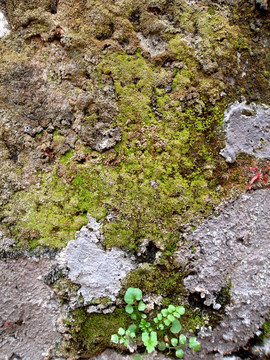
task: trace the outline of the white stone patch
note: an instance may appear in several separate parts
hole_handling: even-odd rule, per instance
[[[59,256],[58,261],[69,268],[69,277],[72,282],[80,285],[79,293],[83,296],[85,304],[89,304],[93,300],[103,297],[110,297],[113,301],[121,288],[121,280],[125,278],[128,273],[136,267],[134,260],[130,256],[120,249],[114,248],[110,250],[106,250],[102,247],[100,230],[100,224],[95,219],[91,217],[87,226],[84,226],[76,235],[75,240],[70,241],[65,249],[63,249]]]
[[[224,114],[223,129],[226,133],[226,147],[221,150],[220,154],[225,157],[227,162],[232,163],[236,160],[236,155],[241,152],[253,155],[260,158],[270,159],[270,107],[266,105],[258,105],[254,103],[247,105],[245,101],[240,103],[236,102],[230,105]]]
[[[1,38],[6,35],[10,33],[9,25],[3,13],[0,10],[0,38]]]
[[[142,33],[139,33],[137,34],[140,40],[140,46],[146,50],[150,53],[151,57],[156,56],[166,51],[166,46],[167,44],[157,35],[149,35],[149,37],[144,37]]]

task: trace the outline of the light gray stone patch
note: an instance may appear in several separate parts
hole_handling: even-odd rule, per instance
[[[6,18],[5,17],[1,10],[0,11],[0,38],[1,38],[6,35],[10,33],[10,30],[9,25]]]
[[[100,124],[100,126],[96,126],[94,132],[92,141],[90,141],[90,146],[95,150],[99,152],[103,152],[104,151],[113,148],[120,140],[121,142],[122,134],[120,127],[110,128],[104,128],[103,124]]]
[[[121,287],[121,281],[130,271],[136,267],[134,260],[122,250],[114,248],[110,250],[105,250],[102,245],[102,239],[99,228],[100,224],[90,217],[88,225],[83,227],[76,235],[75,240],[70,241],[65,249],[61,253],[58,258],[59,263],[68,267],[69,271],[68,278],[74,283],[80,285],[79,293],[83,296],[85,304],[89,304],[94,300],[103,297],[109,297],[114,301]]]
[[[240,103],[236,102],[230,105],[224,114],[223,129],[226,134],[226,144],[225,148],[221,150],[220,154],[225,158],[227,162],[231,163],[235,162],[237,154],[241,152],[253,155],[260,158],[270,159],[270,107],[265,105],[257,105],[254,103],[247,105],[245,101]]]
[[[60,306],[53,292],[41,279],[42,275],[47,272],[52,264],[52,260],[45,258],[24,258],[0,260],[0,350],[0,360],[18,359],[29,360],[45,360],[46,355],[56,342],[60,341],[62,335],[57,332],[56,325],[57,320],[60,314]]]
[[[163,41],[157,34],[151,35],[150,34],[147,38],[145,37],[144,37],[142,33],[137,33],[138,36],[140,41],[140,46],[148,52],[149,52],[150,56],[153,57],[158,55],[161,54],[166,51],[166,42]]]
[[[225,206],[219,216],[211,218],[186,236],[186,243],[192,245],[180,248],[176,255],[176,261],[185,266],[183,254],[193,262],[193,275],[189,275],[184,281],[186,288],[192,293],[200,293],[206,305],[210,306],[215,305],[217,296],[221,289],[230,286],[231,302],[225,306],[225,319],[214,329],[209,328],[201,329],[199,336],[203,349],[192,359],[207,358],[214,353],[220,354],[220,356],[229,355],[247,343],[262,325],[269,313],[270,303],[270,249],[269,244],[270,222],[270,189],[263,189],[252,193],[244,194],[232,203]]]

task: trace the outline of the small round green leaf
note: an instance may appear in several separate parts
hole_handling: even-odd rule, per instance
[[[158,348],[160,351],[164,351],[166,348],[166,343],[163,341],[158,343]]]
[[[175,357],[182,358],[183,358],[184,353],[182,349],[178,349],[180,350],[177,350],[175,354],[177,356]]]
[[[134,324],[131,324],[128,328],[129,331],[131,332],[136,330],[137,328],[138,327]]]
[[[158,320],[162,320],[162,315],[163,314],[159,313],[157,315]]]
[[[180,344],[184,345],[186,343],[186,339],[187,340],[185,335],[181,334],[179,337],[179,340]]]
[[[172,338],[171,341],[171,343],[175,348],[178,344],[178,339],[176,338]]]
[[[116,344],[118,343],[119,339],[118,335],[117,334],[113,334],[111,337],[111,341]]]
[[[141,314],[141,317],[144,319],[148,318],[147,317],[147,315],[145,314]]]
[[[189,340],[189,347],[193,349],[195,351],[199,351],[200,347],[200,343],[196,340],[196,337],[191,337]]]
[[[135,288],[129,287],[131,288],[128,288],[125,294],[124,299],[126,303],[131,305],[133,302],[137,300],[137,301],[141,300],[142,296],[142,292],[139,288]]]
[[[127,306],[126,304],[125,310],[128,314],[132,314],[134,311],[133,306],[129,304]]]
[[[140,311],[144,311],[146,307],[146,304],[142,301],[140,301],[138,305],[138,310]]]
[[[159,324],[159,326],[158,326],[160,330],[164,330],[164,325],[163,324]]]
[[[182,327],[178,319],[175,319],[173,322],[171,327],[170,330],[173,334],[176,334],[180,332]]]
[[[180,315],[184,315],[185,313],[185,308],[182,306],[178,306],[177,305],[176,310]]]
[[[141,356],[137,355],[134,357],[134,360],[141,360]]]
[[[118,330],[118,334],[122,336],[125,335],[125,331],[121,326]]]
[[[179,313],[175,311],[175,313],[174,311],[172,315],[177,318],[180,318],[180,314]]]
[[[175,306],[173,305],[169,305],[168,307],[168,311],[171,313],[173,313],[175,310]]]
[[[131,317],[132,320],[136,320],[137,319],[137,315],[134,313],[132,313],[130,317]]]
[[[169,319],[165,318],[164,321],[163,321],[166,326],[169,326],[171,323]]]
[[[163,317],[167,317],[168,313],[168,310],[166,309],[162,309],[161,312]]]
[[[147,332],[143,332],[142,335],[142,340],[144,344],[145,346],[146,344],[149,339],[149,333]]]
[[[172,322],[176,319],[175,318],[173,315],[169,314],[167,318]]]

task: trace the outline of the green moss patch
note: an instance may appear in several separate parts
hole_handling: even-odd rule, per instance
[[[65,349],[70,355],[71,349],[80,352],[80,356],[86,356],[95,355],[102,351],[107,347],[112,347],[111,339],[111,335],[117,331],[119,327],[127,327],[130,321],[128,314],[122,309],[117,309],[111,314],[102,315],[94,313],[92,314],[88,314],[85,309],[78,309],[73,311],[71,317],[66,322],[73,340],[65,345]]]

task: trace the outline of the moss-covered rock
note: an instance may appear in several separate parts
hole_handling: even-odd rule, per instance
[[[262,166],[268,171],[268,164],[240,154],[235,164],[228,165],[218,153],[224,144],[218,132],[228,103],[245,95],[246,99],[269,103],[269,53],[267,46],[269,39],[269,14],[244,1],[198,1],[192,7],[184,0],[120,0],[116,1],[78,0],[63,0],[3,1],[12,32],[1,40],[0,55],[0,187],[0,229],[6,238],[15,238],[18,249],[28,249],[46,247],[61,249],[87,221],[87,213],[102,221],[104,244],[108,249],[114,246],[125,248],[136,254],[141,243],[148,240],[164,253],[160,263],[130,274],[127,285],[141,286],[148,293],[162,294],[171,301],[176,300],[174,290],[179,282],[177,296],[185,298],[185,291],[181,283],[182,275],[177,268],[168,265],[170,257],[187,226],[195,226],[225,198],[246,190],[251,174],[249,167]],[[81,343],[86,353],[94,353],[108,344],[109,334],[104,335],[106,320],[116,329],[125,318],[119,309],[120,323],[116,318],[118,313],[106,316],[85,314],[85,310],[76,310],[71,330],[77,350]],[[97,320],[99,329],[90,342],[88,337],[92,330],[91,319]],[[162,287],[158,281],[160,275],[164,280]],[[59,294],[66,294],[61,288]]]

